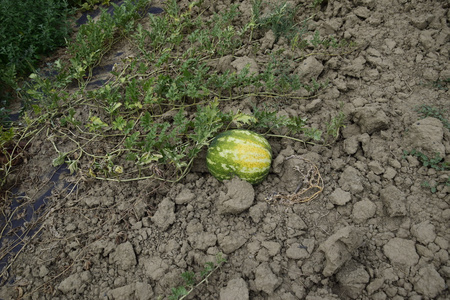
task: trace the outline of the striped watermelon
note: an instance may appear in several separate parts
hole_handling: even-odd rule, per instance
[[[223,132],[215,137],[209,146],[206,158],[207,162],[207,166],[211,174],[220,181],[233,178],[235,175],[242,179],[247,181],[252,184],[258,184],[268,175],[272,159],[271,147],[267,140],[259,134],[246,130],[240,130],[236,129]]]

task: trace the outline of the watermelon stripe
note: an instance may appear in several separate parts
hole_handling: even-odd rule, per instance
[[[242,179],[254,184],[261,182],[266,177],[269,172],[270,166],[272,160],[271,149],[270,145],[265,138],[253,132],[246,130],[230,130],[220,134],[212,141],[207,154],[207,166],[212,175],[220,181],[230,179],[236,175]]]

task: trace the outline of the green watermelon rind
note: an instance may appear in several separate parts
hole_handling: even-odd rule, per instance
[[[236,176],[252,184],[257,184],[263,181],[269,173],[272,157],[271,146],[265,138],[258,134],[248,130],[235,129],[223,132],[214,138],[209,147],[206,159],[208,169],[213,176],[220,181],[231,179]],[[258,166],[252,166],[252,162]]]

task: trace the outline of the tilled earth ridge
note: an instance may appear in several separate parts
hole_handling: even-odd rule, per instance
[[[205,162],[201,159],[182,183],[172,185],[147,181],[120,184],[103,181],[82,181],[75,177],[67,177],[79,187],[69,194],[54,192],[38,236],[27,245],[9,270],[7,281],[0,290],[0,299],[154,299],[169,295],[171,289],[182,284],[181,273],[188,271],[200,272],[207,261],[214,261],[221,252],[228,261],[208,278],[208,282],[197,288],[187,299],[448,299],[450,276],[449,248],[450,190],[446,182],[450,172],[424,167],[414,155],[404,155],[403,150],[419,149],[431,157],[438,152],[450,162],[450,131],[441,120],[430,117],[421,120],[416,108],[422,104],[449,110],[449,90],[432,84],[450,77],[449,54],[450,49],[449,6],[446,1],[331,1],[326,1],[311,23],[309,29],[354,40],[361,48],[347,55],[322,57],[300,62],[311,74],[317,74],[319,80],[329,79],[331,87],[317,99],[283,103],[280,113],[305,115],[313,126],[320,127],[342,108],[347,116],[347,126],[342,131],[342,137],[329,147],[305,145],[285,139],[270,139],[275,158],[270,175],[262,184],[254,186],[237,179],[220,183],[206,172]],[[309,202],[287,205],[268,200],[272,195],[293,192],[301,179],[295,167],[304,164],[306,160],[318,166],[325,187],[319,197]],[[32,145],[30,161],[23,167],[29,177],[21,189],[32,194],[40,187],[29,185],[49,170],[53,153],[51,144],[43,141]],[[239,7],[244,19],[250,15],[251,1],[243,0]],[[217,1],[210,7],[217,12],[229,6],[232,1]],[[259,56],[251,57],[250,44],[234,61],[246,56],[260,64]],[[281,39],[267,50],[288,48]],[[425,181],[438,186],[435,193],[422,185]],[[268,36],[260,36],[263,45]],[[188,2],[182,0],[180,6],[187,6]],[[289,1],[294,4],[304,1]]]

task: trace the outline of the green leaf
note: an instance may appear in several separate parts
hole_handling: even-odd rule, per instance
[[[68,163],[68,168],[71,175],[77,171],[78,171],[78,161],[76,160],[69,160]]]
[[[169,296],[169,300],[178,300],[179,298],[188,294],[188,292],[185,287],[176,287],[178,288],[173,288],[171,289],[172,293],[173,294]]]
[[[89,131],[93,132],[91,131],[93,131],[108,127],[108,124],[107,124],[100,119],[99,117],[95,116],[94,116],[90,118],[91,123],[89,125],[88,123]]]
[[[124,129],[127,124],[125,119],[124,119],[121,115],[114,120],[112,124],[112,128],[116,130],[117,129],[121,131]]]
[[[141,126],[145,129],[143,130],[148,130],[152,127],[153,121],[152,117],[148,111],[144,114],[144,115],[140,120]]]
[[[148,164],[152,162],[156,162],[160,160],[163,156],[160,154],[153,154],[149,152],[145,153],[138,158],[137,164],[140,165],[144,165]]]
[[[129,149],[131,149],[136,146],[138,137],[139,137],[139,132],[136,132],[134,133],[125,139],[124,146]]]
[[[195,282],[195,273],[191,271],[188,271],[183,273],[182,272],[181,276],[184,280],[187,286],[194,286]]]
[[[295,134],[296,133],[301,132],[305,130],[304,128],[306,125],[306,119],[303,119],[299,116],[295,117],[291,117],[289,118],[289,122],[287,125],[287,126],[291,131],[291,132]]]
[[[59,152],[59,154],[57,158],[53,159],[52,164],[55,167],[59,166],[65,163],[65,158],[66,160],[67,153],[61,152]]]
[[[233,121],[236,125],[239,128],[245,125],[250,125],[258,122],[258,120],[252,115],[247,114],[239,112],[234,116],[233,117]]]
[[[181,159],[185,158],[185,154],[181,151],[177,152],[175,148],[175,150],[164,148],[166,149],[162,149],[162,152],[165,160],[169,163],[173,163],[176,167],[178,169],[182,169],[182,168],[187,166],[187,163]]]

